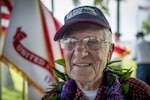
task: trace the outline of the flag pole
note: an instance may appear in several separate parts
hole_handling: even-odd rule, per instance
[[[25,97],[25,78],[23,78],[23,82],[22,91],[22,100],[23,100],[27,99]]]
[[[117,0],[117,31],[119,34],[120,30],[120,0]]]
[[[52,11],[52,15],[54,12],[54,0],[51,0]]]

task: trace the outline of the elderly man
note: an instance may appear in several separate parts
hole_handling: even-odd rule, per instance
[[[70,80],[66,81],[62,88],[61,93],[47,94],[41,99],[44,100],[54,97],[53,98],[58,95],[60,100],[126,100],[150,100],[150,88],[145,82],[132,78],[131,78],[123,83],[124,84],[128,84],[129,86],[129,90],[126,94],[123,90],[122,84],[120,83],[119,78],[117,75],[104,71],[106,68],[107,63],[110,61],[112,53],[114,49],[114,45],[112,42],[112,34],[110,26],[107,20],[101,10],[95,7],[89,6],[83,6],[76,8],[69,12],[65,17],[65,24],[59,29],[54,38],[55,41],[59,41],[64,52],[67,73],[70,78]],[[114,76],[114,81],[112,81],[112,77],[110,76]]]

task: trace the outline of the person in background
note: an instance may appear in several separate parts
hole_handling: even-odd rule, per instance
[[[144,36],[143,32],[138,32],[136,35],[137,40],[135,45],[133,49],[132,56],[133,60],[135,60],[137,64],[137,68],[136,77],[141,80],[145,81],[150,87],[150,42],[149,42],[145,40],[144,41]]]
[[[108,68],[107,64],[110,60],[114,49],[114,45],[112,42],[112,35],[111,28],[109,24],[102,11],[96,7],[92,6],[82,6],[74,9],[69,12],[65,17],[65,23],[57,32],[54,38],[54,40],[60,42],[60,44],[62,48],[64,53],[64,57],[66,65],[66,69],[67,73],[70,78],[68,81],[66,81],[62,88],[60,92],[49,93],[43,96],[42,100],[48,100],[53,97],[59,96],[59,100],[150,100],[150,87],[144,82],[140,80],[134,78],[130,78],[122,83],[120,82],[119,77],[117,74],[111,72],[106,70]],[[123,84],[127,84],[129,85],[129,89],[127,89],[127,94],[123,89]]]
[[[130,51],[128,47],[127,47],[123,41],[122,42],[120,38],[121,36],[123,34],[121,34],[117,32],[113,35],[114,43],[114,49],[113,54],[111,59],[112,61],[117,60],[123,60],[124,57],[130,53]],[[117,62],[119,63],[114,64],[121,67],[122,65],[122,63],[121,62]]]

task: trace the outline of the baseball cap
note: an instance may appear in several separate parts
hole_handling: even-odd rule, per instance
[[[56,41],[62,38],[65,33],[65,32],[69,27],[78,22],[89,22],[98,24],[111,30],[111,28],[109,24],[102,11],[96,7],[92,6],[80,6],[82,7],[78,7],[72,10],[65,16],[64,20],[65,22],[63,23],[65,23],[56,33],[54,37],[55,42]]]

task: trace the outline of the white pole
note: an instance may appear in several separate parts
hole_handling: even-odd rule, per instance
[[[25,79],[23,77],[23,81],[22,90],[22,100],[26,100],[26,98],[25,95],[26,97],[25,93],[25,89],[26,91],[25,86]]]

